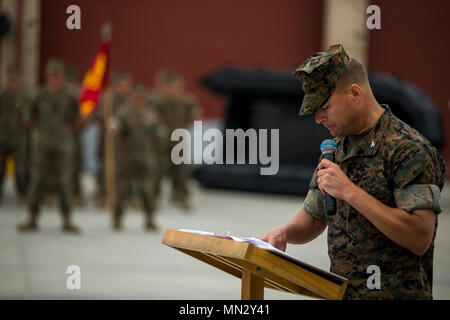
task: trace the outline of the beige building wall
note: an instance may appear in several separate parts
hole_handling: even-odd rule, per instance
[[[324,5],[324,20],[323,50],[327,49],[331,45],[341,43],[350,57],[354,58],[362,63],[367,67],[368,55],[368,30],[366,26],[366,21],[369,15],[365,13],[369,4],[367,0],[325,0]]]
[[[19,63],[18,55],[22,56],[20,65],[25,87],[34,88],[38,85],[39,60],[39,47],[40,25],[40,10],[41,0],[23,0],[21,8],[23,12],[18,12],[19,8],[17,0],[1,0],[0,7],[3,11],[7,13],[11,21],[11,28],[7,35],[0,41],[0,86],[5,86],[7,79],[7,71],[9,66]],[[22,25],[20,29],[18,23],[21,21]],[[19,47],[22,52],[16,52]],[[17,19],[20,15],[23,19]],[[16,45],[20,42],[20,46]]]
[[[33,88],[37,88],[39,77],[39,73],[40,31],[40,12],[41,0],[24,0],[23,7],[23,17],[22,21],[23,25],[22,30],[23,30],[22,39],[22,68],[24,84],[28,87]]]
[[[2,0],[0,6],[1,10],[7,14],[11,22],[10,30],[7,35],[0,40],[0,53],[1,57],[0,74],[0,84],[3,88],[6,83],[8,67],[16,63],[16,47],[17,27],[17,23],[16,19],[17,15],[17,0]]]

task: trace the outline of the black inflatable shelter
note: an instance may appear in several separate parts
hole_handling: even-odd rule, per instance
[[[216,165],[203,165],[194,171],[194,176],[203,186],[209,187],[264,192],[306,195],[311,177],[320,155],[319,145],[324,139],[332,138],[328,131],[322,126],[315,123],[313,116],[300,117],[298,113],[303,97],[300,81],[292,77],[290,70],[248,70],[225,67],[214,72],[202,79],[202,85],[227,100],[223,130],[228,129],[279,129],[279,172],[275,175],[260,175],[260,165],[240,164]],[[434,103],[416,87],[387,74],[368,74],[375,98],[379,103],[388,104],[393,113],[419,131],[434,145],[439,149],[443,146],[443,133],[440,114]]]

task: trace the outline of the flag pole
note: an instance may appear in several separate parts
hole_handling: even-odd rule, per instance
[[[108,128],[114,115],[113,104],[113,89],[109,84],[105,93],[104,111],[103,112],[105,141],[104,148],[104,160],[106,192],[106,196],[107,204],[110,216],[113,224],[116,218],[115,216],[116,194],[116,178],[115,147],[115,139],[113,134],[109,134]],[[106,23],[101,26],[102,42],[110,42],[112,34],[112,27],[111,23]]]
[[[106,194],[107,205],[109,210],[110,216],[113,222],[116,220],[115,214],[116,194],[115,154],[115,139],[114,135],[108,132],[108,127],[113,116],[113,91],[111,87],[108,87],[105,94],[104,114],[105,140],[104,149],[105,172]]]

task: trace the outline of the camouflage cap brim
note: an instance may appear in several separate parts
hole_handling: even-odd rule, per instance
[[[138,84],[134,86],[132,90],[132,93],[136,95],[146,95],[148,92],[147,87],[145,85],[141,84]]]
[[[304,116],[314,114],[318,108],[322,106],[327,102],[331,95],[333,91],[334,90],[327,90],[327,92],[320,92],[323,90],[317,90],[319,91],[313,93],[305,94],[299,113],[300,116]]]
[[[63,62],[59,60],[55,59],[52,59],[47,62],[45,71],[46,71],[47,74],[52,73],[64,73],[65,71],[65,67]]]
[[[304,93],[304,97],[302,103],[299,114],[300,116],[313,114],[316,110],[322,106],[329,98],[334,90],[335,86],[333,83],[329,82],[326,78],[322,78],[318,77],[314,74],[312,75],[305,72],[298,72],[295,76],[302,80],[302,89]]]

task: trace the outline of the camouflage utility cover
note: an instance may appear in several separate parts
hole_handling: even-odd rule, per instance
[[[432,299],[433,250],[437,226],[437,217],[432,242],[428,250],[422,255],[417,255],[389,239],[361,214],[343,200],[337,199],[337,214],[333,216],[326,215],[324,209],[324,198],[317,186],[317,168],[312,178],[309,192],[304,203],[304,210],[313,217],[325,220],[328,226],[328,252],[331,262],[331,271],[349,279],[344,299]],[[443,188],[445,176],[445,167],[442,159],[438,152],[422,135],[393,115],[388,107],[384,105],[385,111],[374,127],[362,134],[335,138],[338,147],[335,154],[335,161],[353,182],[362,189],[389,207],[404,209],[406,215],[417,209],[430,209],[438,213],[442,211],[440,201],[440,192]],[[379,266],[381,274],[381,289],[368,289],[366,283],[369,276],[366,269],[372,265]]]
[[[199,109],[197,99],[192,95],[188,93],[175,97],[170,96],[161,92],[153,92],[150,96],[149,102],[151,107],[160,115],[161,119],[168,129],[170,133],[174,130],[180,128],[186,128],[190,126],[192,120],[198,117],[199,113]]]
[[[335,87],[337,82],[346,72],[351,61],[349,57],[342,46],[338,44],[329,47],[327,51],[315,53],[309,58],[293,72],[294,76],[302,81],[302,88],[305,94],[300,111],[299,115],[308,115],[313,113],[327,101],[331,95]]]

